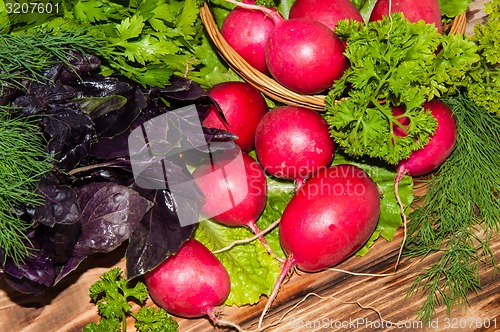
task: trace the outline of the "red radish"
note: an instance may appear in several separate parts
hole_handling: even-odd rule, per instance
[[[401,161],[398,165],[398,173],[408,174],[412,176],[420,176],[431,172],[441,165],[448,157],[451,153],[455,145],[457,132],[456,121],[451,111],[446,104],[438,100],[434,99],[423,104],[424,109],[428,109],[437,122],[437,127],[428,144],[423,148],[412,153],[409,158]]]
[[[193,176],[197,185],[205,196],[205,200],[202,210],[206,215],[213,216],[212,219],[229,226],[246,226],[251,229],[255,229],[255,222],[265,208],[267,193],[267,185],[265,175],[261,166],[252,158],[246,154],[242,153],[242,164],[232,158],[227,158],[221,157],[211,165],[206,164],[199,167],[193,172]],[[226,203],[232,207],[221,214],[220,212]],[[232,201],[227,202],[228,198]],[[245,168],[238,168],[242,166]]]
[[[397,121],[404,127],[402,127],[398,125],[393,125],[393,129],[394,135],[401,137],[403,137],[407,135],[407,131],[403,128],[408,128],[408,127],[410,123],[410,119],[407,117],[403,116],[405,112],[405,110],[404,106],[398,106],[396,107],[392,107],[392,114],[398,118]]]
[[[286,254],[287,258],[269,299],[259,321],[259,328],[265,315],[277,293],[282,282],[292,267],[296,266],[303,271],[312,272],[317,272],[335,265],[346,259],[360,249],[370,237],[377,225],[380,213],[380,194],[377,186],[367,173],[357,166],[342,163],[323,170],[306,181],[293,197],[283,212],[279,228],[280,242]]]
[[[346,19],[356,20],[354,21],[364,22],[360,13],[351,1],[347,0],[338,0],[334,1],[328,0],[296,0],[291,7],[289,14],[289,19],[302,18],[306,18],[314,20],[324,24],[332,30],[334,30],[338,21]]]
[[[335,80],[341,77],[347,64],[347,60],[343,53],[345,48],[342,43],[332,30],[323,24],[309,19],[285,19],[275,11],[265,7],[242,3],[234,0],[225,0],[242,8],[260,10],[272,19],[275,26],[269,36],[265,51],[266,64],[273,78],[281,84],[289,89],[302,94],[316,94],[330,88]]]
[[[211,165],[206,164],[198,167],[193,173],[194,180],[206,198],[201,209],[204,214],[208,216],[213,220],[228,226],[246,226],[256,234],[261,233],[256,223],[257,220],[265,208],[267,196],[267,181],[263,170],[259,163],[245,153],[241,153],[242,159],[233,155],[220,157]],[[273,253],[262,235],[258,238],[272,255]]]
[[[335,146],[329,132],[327,123],[321,115],[312,110],[294,106],[280,106],[270,111],[262,118],[257,127],[255,139],[256,145],[256,155],[264,170],[275,177],[299,181],[299,185],[307,178],[321,169],[330,166],[334,155]]]
[[[230,46],[244,59],[252,66],[261,72],[267,75],[269,74],[265,59],[265,46],[269,35],[274,28],[274,24],[272,20],[262,12],[243,8],[237,7],[230,12],[224,20],[221,29],[221,34]]]
[[[434,99],[423,104],[424,109],[429,110],[432,115],[437,121],[437,126],[436,130],[425,147],[413,152],[407,159],[401,160],[397,166],[397,173],[394,185],[395,196],[400,207],[400,212],[403,218],[403,225],[405,228],[403,245],[406,237],[406,215],[404,211],[404,205],[401,200],[399,194],[399,184],[404,175],[417,176],[424,175],[433,171],[439,167],[449,156],[453,150],[457,136],[457,132],[456,121],[451,110],[447,106],[446,104],[438,100]],[[408,126],[408,118],[403,117],[399,120],[403,125]],[[393,110],[394,115],[402,115],[402,108]],[[403,136],[406,134],[402,129],[399,131],[395,131],[395,135]]]
[[[308,19],[289,19],[277,24],[269,38],[266,50],[266,63],[271,74],[279,83],[293,91],[303,94],[317,94],[331,87],[334,81],[342,76],[348,62],[343,54],[344,46],[338,37],[325,25],[316,21]]]
[[[370,21],[382,20],[383,16],[387,16],[391,13],[400,12],[411,22],[416,22],[422,20],[428,24],[434,24],[437,29],[441,34],[443,30],[440,9],[438,0],[422,0],[418,1],[408,0],[378,0],[375,5],[371,14]]]
[[[227,124],[221,119],[215,107],[212,108],[203,122],[204,127],[223,129],[229,131],[239,137],[235,141],[243,151],[248,152],[252,151],[255,146],[255,132],[257,125],[260,120],[269,109],[264,98],[258,90],[249,84],[244,82],[231,81],[220,83],[215,85],[206,92],[218,103],[227,122]]]
[[[215,316],[213,312],[214,307],[221,305],[229,294],[231,285],[229,274],[223,265],[211,251],[195,239],[188,239],[180,248],[176,254],[170,256],[158,266],[144,275],[146,285],[154,302],[172,314],[188,318],[207,315],[214,320]]]

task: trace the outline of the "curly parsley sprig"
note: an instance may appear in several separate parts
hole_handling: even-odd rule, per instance
[[[118,332],[127,330],[126,320],[127,316],[132,316],[135,320],[135,326],[138,332],[178,332],[178,324],[164,309],[158,308],[141,306],[137,313],[132,313],[132,306],[129,301],[134,300],[138,301],[143,305],[148,297],[148,291],[146,285],[142,282],[138,282],[132,287],[127,280],[121,277],[123,271],[119,268],[113,268],[99,277],[101,278],[90,286],[90,296],[93,302],[97,303],[99,313],[101,316],[99,323],[90,323],[85,326],[84,332]]]
[[[483,24],[475,24],[474,29],[475,36],[472,38],[478,42],[479,52],[484,60],[482,61],[484,70],[481,75],[470,84],[468,88],[468,95],[470,99],[488,111],[494,114],[500,115],[500,41],[498,37],[500,34],[500,0],[494,0],[485,4],[484,10],[488,15],[488,20]]]
[[[341,78],[335,82],[326,99],[326,110],[325,117],[330,126],[332,138],[350,155],[375,157],[394,164],[410,155],[412,151],[422,148],[428,141],[436,126],[435,119],[421,107],[423,102],[442,95],[456,93],[467,86],[474,72],[482,71],[476,44],[467,37],[460,35],[440,35],[433,25],[426,24],[422,21],[411,23],[398,12],[380,21],[364,24],[352,21],[340,21],[335,31],[341,39],[347,41],[345,54],[351,64]],[[410,122],[404,137],[397,136],[394,131],[402,117],[410,118]],[[405,106],[405,113],[397,116],[392,113],[392,107]]]

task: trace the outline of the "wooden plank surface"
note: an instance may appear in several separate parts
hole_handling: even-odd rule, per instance
[[[265,320],[264,325],[282,320],[280,324],[269,329],[269,331],[395,331],[500,331],[500,285],[491,265],[481,266],[481,289],[475,294],[469,294],[470,306],[460,310],[456,309],[447,316],[445,307],[438,307],[437,316],[430,326],[425,326],[415,319],[415,313],[424,300],[418,295],[404,299],[415,277],[423,268],[436,259],[437,255],[431,255],[422,261],[402,262],[398,275],[383,277],[355,276],[329,270],[313,274],[296,271],[282,287],[279,294]],[[0,331],[17,332],[71,332],[81,331],[84,325],[98,319],[96,306],[91,303],[88,294],[89,287],[103,273],[116,265],[125,270],[124,253],[126,248],[122,247],[110,254],[94,256],[86,261],[73,273],[43,296],[36,297],[17,293],[0,280]],[[378,241],[364,258],[354,257],[335,267],[355,272],[379,274],[392,273],[403,234],[400,230],[392,242]],[[226,307],[221,310],[221,317],[246,329],[254,329],[266,301],[264,298],[258,305],[243,307]],[[223,331],[227,329],[216,328],[205,318],[188,320],[177,318],[181,331]],[[474,23],[484,21],[483,7],[486,0],[478,0],[471,4],[468,16],[467,34],[472,34]],[[496,259],[500,262],[500,238],[498,235],[491,244]],[[136,331],[131,320],[127,332]],[[322,297],[311,296],[304,300],[305,295],[312,292]],[[381,317],[389,322],[382,325]],[[401,326],[389,326],[400,322]],[[489,321],[489,328],[484,325]]]

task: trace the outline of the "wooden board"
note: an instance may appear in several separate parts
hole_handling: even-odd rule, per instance
[[[418,294],[405,300],[405,296],[415,277],[423,268],[436,259],[437,255],[431,255],[424,260],[410,264],[404,260],[397,275],[385,277],[354,276],[334,271],[328,271],[312,274],[297,271],[282,288],[270,311],[266,317],[264,325],[278,321],[307,294],[313,292],[325,298],[323,300],[312,295],[286,315],[280,324],[270,329],[270,331],[290,331],[290,327],[300,321],[304,324],[327,324],[334,327],[340,324],[353,324],[349,331],[384,331],[389,329],[377,328],[381,322],[379,314],[387,321],[420,327],[421,322],[415,319],[415,313],[424,300]],[[9,289],[4,282],[0,282],[0,331],[51,332],[72,332],[81,331],[84,325],[89,322],[98,320],[96,308],[90,301],[88,294],[89,287],[99,276],[113,266],[126,267],[123,259],[124,247],[110,254],[94,257],[86,262],[74,273],[49,292],[40,297],[36,297],[20,294]],[[447,324],[474,324],[469,328],[460,328],[459,331],[500,331],[500,285],[491,265],[485,265],[480,269],[482,286],[478,294],[469,294],[470,306],[461,310],[454,310],[448,317],[443,306],[437,308],[437,318],[433,321],[434,327],[425,330],[451,331]],[[366,256],[361,258],[353,257],[335,268],[361,273],[391,273],[394,268],[402,235],[400,231],[392,242],[378,241]],[[222,309],[222,318],[240,325],[246,329],[254,329],[266,300],[264,298],[258,305],[239,308],[234,307]],[[207,319],[178,319],[181,331],[210,331],[226,329],[215,329]],[[497,236],[491,244],[497,261],[500,261],[500,237]],[[474,327],[489,320],[493,326],[493,320],[496,320],[496,328],[482,329]],[[127,332],[135,331],[131,320]],[[330,330],[347,330],[333,328]]]
[[[421,293],[405,299],[406,293],[421,270],[437,259],[437,255],[431,255],[422,261],[402,262],[398,275],[382,277],[355,276],[334,271],[326,271],[314,274],[295,272],[281,290],[263,324],[281,321],[279,325],[272,327],[268,331],[345,331],[386,331],[390,330],[411,331],[423,330],[436,331],[500,331],[500,283],[491,266],[486,264],[480,268],[481,288],[476,294],[469,294],[470,306],[452,311],[448,317],[444,306],[437,307],[437,315],[431,326],[425,326],[414,318],[423,301]],[[75,271],[47,293],[38,297],[16,293],[0,279],[0,331],[17,332],[72,332],[80,331],[87,323],[98,320],[97,309],[90,301],[88,294],[89,287],[103,273],[115,266],[125,269],[124,252],[126,248],[122,247],[110,254],[94,256],[86,261]],[[402,236],[401,230],[391,242],[379,240],[364,258],[353,257],[335,268],[354,272],[378,274],[393,272]],[[246,329],[254,329],[266,301],[264,298],[258,305],[243,307],[226,307],[221,310],[221,317]],[[224,331],[228,329],[216,328],[206,319],[185,319],[175,318],[179,321],[180,331]],[[479,0],[472,3],[468,15],[467,34],[472,34],[474,24],[483,20],[485,15],[481,10],[487,0]],[[500,235],[492,241],[491,246],[497,260],[500,261]],[[323,298],[311,296],[304,300],[305,295],[313,292]],[[136,331],[131,320],[127,332]],[[399,322],[401,326],[390,326]],[[386,321],[383,326],[381,317]],[[296,324],[302,324],[300,329]]]

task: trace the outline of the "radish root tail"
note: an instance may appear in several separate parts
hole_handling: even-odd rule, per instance
[[[291,255],[290,255],[285,261],[280,274],[275,284],[273,291],[269,297],[265,307],[264,308],[259,319],[258,328],[260,331],[261,329],[264,318],[266,314],[269,310],[274,300],[277,296],[278,292],[283,281],[286,277],[290,271],[295,265],[295,261]]]
[[[227,321],[219,319],[218,315],[215,311],[214,308],[208,308],[210,309],[206,310],[207,314],[214,325],[221,326],[230,327],[235,329],[238,331],[243,332],[244,330],[238,325],[234,323]]]
[[[253,226],[249,225],[248,226],[255,234],[254,236],[247,238],[234,241],[225,247],[221,248],[212,252],[216,254],[232,249],[236,245],[249,243],[259,239],[270,254],[274,256],[275,258],[281,262],[285,261],[277,255],[269,246],[267,242],[264,237],[265,233],[266,234],[276,227],[280,222],[281,218],[279,218],[262,231],[259,230],[257,226],[254,223]]]
[[[257,237],[266,249],[268,253],[272,256],[277,260],[283,263],[284,259],[280,258],[269,245],[264,237],[264,235],[268,233],[271,230],[279,223],[280,219],[280,217],[278,220],[274,222],[268,227],[262,231],[261,231],[255,223],[251,223],[247,226],[255,233],[254,237]]]
[[[406,240],[407,236],[407,217],[405,211],[405,207],[403,203],[399,194],[399,184],[402,178],[406,175],[407,171],[404,167],[399,167],[395,180],[394,185],[394,190],[396,199],[398,204],[400,208],[400,213],[402,217],[403,221],[402,221],[404,233],[403,239],[400,248],[395,266],[395,270],[397,270],[402,254]]]

